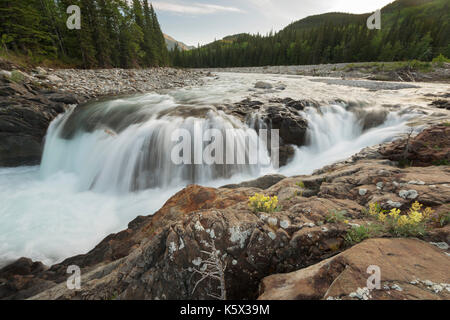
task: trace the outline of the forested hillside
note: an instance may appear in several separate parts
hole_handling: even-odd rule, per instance
[[[133,0],[128,3],[124,0],[0,0],[0,19],[1,49],[5,55],[22,55],[35,62],[45,60],[59,61],[64,64],[85,68],[102,67],[120,67],[124,68],[137,67],[161,66],[169,64],[169,58],[163,35],[155,12],[148,0]],[[66,11],[70,5],[78,5],[81,9],[81,29],[69,30],[65,24],[70,15]]]
[[[450,57],[450,0],[398,0],[382,9],[382,30],[369,30],[365,24],[370,13],[359,15],[340,13],[330,13],[309,17],[296,22],[277,33],[264,36],[258,35],[241,34],[228,37],[197,49],[183,52],[175,51],[172,54],[173,63],[177,66],[188,67],[231,67],[277,65],[290,65],[369,61],[430,60],[440,54]]]

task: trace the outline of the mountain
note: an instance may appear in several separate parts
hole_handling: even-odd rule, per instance
[[[184,51],[186,50],[190,50],[195,48],[195,46],[189,46],[185,44],[182,42],[176,40],[170,36],[166,34],[164,34],[165,41],[168,49],[170,51],[174,50],[175,46],[178,45],[178,49],[179,48]]]
[[[420,60],[428,61],[441,54],[450,58],[450,0],[396,0],[381,9],[381,30],[369,30],[366,26],[367,18],[373,13],[353,14],[334,12],[306,17],[287,26],[277,33],[264,36],[244,33],[229,36],[194,50],[182,52],[172,52],[172,61],[176,66],[187,67],[236,67],[278,65],[296,65],[351,62]]]

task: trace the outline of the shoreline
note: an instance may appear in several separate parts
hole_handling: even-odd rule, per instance
[[[444,63],[441,65],[423,62],[423,66],[415,66],[410,62],[357,62],[353,63],[342,63],[332,64],[310,65],[269,66],[251,67],[209,68],[188,69],[191,70],[197,70],[205,72],[222,72],[274,74],[321,77],[339,78],[345,80],[363,80],[386,81],[412,83],[416,82],[437,83],[450,83],[450,63]]]

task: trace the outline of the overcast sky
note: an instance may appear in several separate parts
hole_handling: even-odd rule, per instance
[[[208,0],[173,0],[163,1],[152,1],[157,12],[163,31],[178,40],[190,45],[205,44],[225,36],[244,32],[265,34],[271,30],[278,31],[290,23],[310,15],[332,12],[367,13],[381,8],[394,0]]]

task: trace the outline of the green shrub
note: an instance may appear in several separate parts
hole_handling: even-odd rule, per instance
[[[329,211],[331,212],[326,216],[326,221],[329,223],[337,223],[346,221],[348,219],[346,215],[347,215],[347,211],[345,210],[340,211],[334,210],[333,211]]]
[[[444,65],[444,63],[450,63],[450,59],[446,58],[443,54],[438,55],[440,56],[435,57],[431,62],[439,67],[443,67]]]
[[[23,83],[25,79],[24,75],[19,71],[15,70],[11,72],[11,75],[10,80],[17,83]]]
[[[369,224],[367,225],[357,226],[353,226],[347,233],[346,237],[345,238],[346,243],[350,245],[354,245],[363,241],[367,239],[379,236],[382,234],[382,228],[377,224]]]

